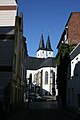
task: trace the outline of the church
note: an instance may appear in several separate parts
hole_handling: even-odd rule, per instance
[[[40,40],[39,46],[36,54],[36,57],[27,56],[27,65],[26,63],[27,74],[26,72],[27,85],[29,85],[29,90],[30,88],[32,92],[34,91],[38,93],[42,96],[49,95],[57,96],[58,92],[57,90],[56,77],[56,64],[55,57],[53,55],[53,51],[51,47],[50,38],[48,34],[48,36],[46,44],[46,47],[45,47],[43,34],[42,33]],[[31,75],[31,81],[29,78]]]

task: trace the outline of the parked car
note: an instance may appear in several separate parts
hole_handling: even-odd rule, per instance
[[[29,93],[28,101],[29,100],[31,102],[36,101],[40,101],[41,97],[38,93],[32,92],[34,93]]]

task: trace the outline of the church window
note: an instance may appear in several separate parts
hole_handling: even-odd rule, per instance
[[[52,69],[51,72],[51,77],[52,81],[51,84],[52,82],[54,86],[55,84],[55,73]]]
[[[45,84],[48,84],[48,72],[46,70],[45,75]]]

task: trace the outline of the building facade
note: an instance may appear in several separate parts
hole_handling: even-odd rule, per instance
[[[60,39],[58,44],[57,47],[59,50],[59,46],[63,43],[66,43],[73,46],[73,49],[80,41],[80,21],[79,23],[80,16],[80,12],[72,12],[70,15],[68,20],[66,24]],[[75,26],[75,27],[74,28],[74,26]]]
[[[27,57],[27,78],[28,80],[30,73],[32,76],[32,90],[37,92],[41,95],[52,95],[57,96],[58,92],[57,93],[56,77],[56,62],[54,57],[53,56],[53,50],[51,48],[50,40],[49,35],[46,43],[46,48],[44,44],[44,39],[42,34],[41,37],[39,45],[37,52],[36,57]]]
[[[72,61],[76,61],[74,62],[78,61],[74,59],[77,59],[76,58],[75,56],[73,59],[73,60],[72,59],[72,55],[73,57],[75,53],[75,50],[72,49],[74,49],[76,49],[76,47],[80,42],[80,21],[79,23],[80,16],[80,12],[72,12],[70,15],[68,20],[66,24],[60,39],[58,45],[57,44],[58,54],[57,53],[58,57],[60,52],[60,47],[64,45],[64,44],[68,45],[70,51],[67,52],[70,53],[72,54],[69,54],[71,55],[67,54],[68,55],[70,56],[67,56],[68,60],[67,60],[66,63],[64,64],[67,64],[68,67],[68,63],[67,62],[68,61],[70,63],[71,61],[71,69],[70,73],[71,71],[71,75],[72,77],[74,73],[73,71],[75,66],[75,62],[73,65],[72,63],[73,63]],[[68,100],[69,98],[68,95],[69,96],[71,97],[72,94],[73,97],[71,98],[70,99],[71,99],[73,99],[72,101],[73,101],[73,103],[71,102],[71,104],[75,104],[74,103],[74,102],[73,96],[74,98],[74,92],[75,94],[74,90],[75,88],[70,88],[72,89],[69,88],[73,85],[70,86],[70,84],[74,84],[74,81],[70,81],[70,83],[67,79],[67,77],[65,77],[63,83],[63,85],[59,79],[58,80],[58,91],[60,96],[59,97],[59,98],[61,102],[61,104],[64,100],[64,96],[65,96],[66,104],[65,102],[65,106],[68,105],[68,107],[70,103],[67,103],[71,101],[72,100],[66,101]],[[62,91],[61,93],[61,88],[63,92],[65,90],[65,92],[63,96],[61,98]],[[75,86],[78,87],[80,87],[76,85],[78,85],[78,82],[75,81]],[[78,101],[76,101],[75,103],[77,106],[78,102]],[[62,86],[66,86],[65,88],[63,87],[64,89],[62,89]],[[76,53],[76,56],[79,54],[80,53]],[[65,69],[65,65],[64,67],[63,69]],[[72,50],[73,50],[73,52],[71,53]],[[78,89],[80,88],[76,88],[77,90]],[[76,100],[78,99],[76,98],[75,98]],[[60,58],[62,57],[61,55]],[[64,50],[63,52],[65,52]],[[57,67],[58,69],[58,66]],[[66,95],[67,94],[67,97]]]
[[[22,103],[23,101],[24,95],[24,89],[26,78],[25,79],[26,72],[25,68],[26,60],[26,47],[25,38],[23,36],[23,17],[21,13],[19,17],[17,13],[18,12],[17,8],[18,6],[16,1],[14,0],[1,0],[0,3],[0,37],[0,104],[1,102],[7,113],[8,111],[8,114],[10,110],[16,107]]]
[[[73,50],[69,55],[70,57],[70,61],[68,67],[67,84],[67,107],[74,110],[78,109],[80,106],[80,42]]]

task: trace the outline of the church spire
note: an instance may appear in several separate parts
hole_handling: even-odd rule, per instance
[[[38,50],[45,50],[44,40],[43,35],[42,33],[41,37]]]
[[[50,38],[48,34],[48,37],[46,45],[46,50],[51,51],[53,51],[51,47]]]

